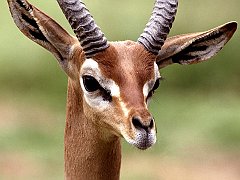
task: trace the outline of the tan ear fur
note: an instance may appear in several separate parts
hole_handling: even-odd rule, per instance
[[[166,66],[174,63],[178,63],[184,65],[193,64],[208,60],[210,58],[219,52],[228,41],[230,40],[237,28],[237,22],[230,22],[223,25],[205,32],[194,33],[174,36],[167,39],[160,52],[159,53],[156,61],[160,69]]]
[[[30,39],[43,47],[52,53],[57,59],[60,65],[69,76],[71,67],[69,67],[69,62],[68,62],[76,48],[80,49],[79,43],[77,39],[67,33],[61,26],[48,16],[44,13],[29,3],[25,0],[8,0],[9,8],[15,23],[22,33]]]

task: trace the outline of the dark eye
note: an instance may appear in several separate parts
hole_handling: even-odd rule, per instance
[[[155,83],[153,87],[149,93],[147,99],[151,97],[154,93],[155,90],[159,87],[160,83],[160,78],[158,78]]]
[[[159,87],[160,83],[160,78],[158,78],[155,83],[152,89],[152,91],[154,91]]]
[[[89,92],[93,92],[100,89],[101,87],[97,80],[93,77],[91,76],[86,75],[81,78],[83,78],[83,82],[85,89]]]

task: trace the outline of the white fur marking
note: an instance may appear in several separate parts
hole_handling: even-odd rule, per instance
[[[144,97],[147,97],[150,91],[153,87],[155,82],[156,82],[157,79],[161,77],[160,74],[158,66],[155,62],[154,65],[154,71],[155,75],[154,80],[151,80],[145,83],[143,87],[143,93]]]
[[[126,104],[120,99],[122,98],[119,99],[121,108],[126,118],[127,116],[128,118],[129,111],[126,106]]]
[[[143,89],[143,93],[144,97],[147,97],[150,90],[149,86],[149,82],[146,82],[144,85]]]
[[[83,83],[82,75],[86,75],[93,76],[104,89],[109,90],[110,90],[112,96],[119,98],[120,98],[120,89],[118,85],[111,79],[108,79],[103,76],[99,67],[98,63],[92,59],[86,59],[81,68],[80,77],[80,82],[82,89],[84,93],[84,97],[86,101],[90,106],[98,109],[102,111],[108,107],[109,107],[110,103],[102,98],[98,91],[94,92],[90,92],[86,91],[86,90]]]
[[[129,137],[129,135],[127,134],[125,129],[123,125],[121,126],[120,127],[120,131],[125,140],[130,144],[131,144],[141,149],[143,148],[142,145],[142,140],[146,134],[144,135],[142,131],[136,130],[134,134],[136,136],[133,139]],[[152,129],[148,135],[148,142],[149,140],[148,145],[148,147],[144,147],[144,149],[149,147],[156,143],[157,138],[156,137],[156,133],[155,129]]]
[[[84,88],[83,80],[81,76],[84,74],[85,75],[90,75],[97,79],[99,82],[99,77],[101,77],[102,76],[97,62],[91,59],[86,59],[81,68],[81,72],[80,81],[81,86],[84,93],[84,98],[89,106],[96,108],[101,111],[103,111],[108,106],[108,102],[103,100],[104,99],[100,96],[99,96],[98,92],[90,92],[86,91],[85,86]]]
[[[154,68],[155,76],[155,80],[161,77],[159,70],[159,68],[157,64],[156,63],[155,61],[154,63]]]
[[[112,80],[112,83],[110,88],[112,96],[118,97],[119,99],[120,95],[120,89],[118,85]]]
[[[81,68],[81,70],[89,68],[90,69],[95,70],[97,70],[95,71],[100,73],[99,67],[97,62],[92,59],[86,59]]]

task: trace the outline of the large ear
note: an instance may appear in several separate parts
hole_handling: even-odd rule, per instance
[[[193,64],[201,62],[207,60],[213,56],[221,50],[226,43],[230,40],[237,28],[237,22],[231,22],[205,32],[196,33],[181,35],[176,36],[168,38],[162,48],[157,57],[157,63],[160,69],[170,64],[176,63],[183,64]]]
[[[69,75],[72,68],[70,66],[68,61],[72,55],[72,54],[76,47],[80,47],[78,40],[70,35],[58,24],[52,19],[32,5],[25,0],[8,0],[9,8],[15,23],[20,30],[25,35],[30,39],[37,43],[52,53],[57,59],[59,63],[65,72]]]

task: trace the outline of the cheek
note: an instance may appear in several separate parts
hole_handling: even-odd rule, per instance
[[[90,104],[86,99],[84,99],[83,104],[83,110],[85,115],[88,120],[90,120],[96,124],[101,123],[102,119],[104,119],[104,112],[107,110],[101,110],[98,108],[96,107],[98,106],[92,106],[91,102]]]
[[[103,127],[111,131],[112,132],[116,132],[118,135],[120,131],[119,128],[119,124],[121,124],[121,120],[120,116],[111,103],[107,104],[109,105],[104,108],[92,107],[84,99],[83,106],[83,110],[87,119],[91,121],[96,125],[100,127]]]
[[[82,106],[84,114],[87,119],[89,120],[90,118],[90,120],[94,119],[94,115],[95,116],[93,112],[95,112],[93,110],[85,100],[83,100],[83,108]]]
[[[110,102],[103,99],[103,98],[99,93],[95,93],[91,94],[85,93],[84,96],[84,100],[88,105],[89,106],[94,109],[101,111],[103,111],[109,108],[110,104]]]

